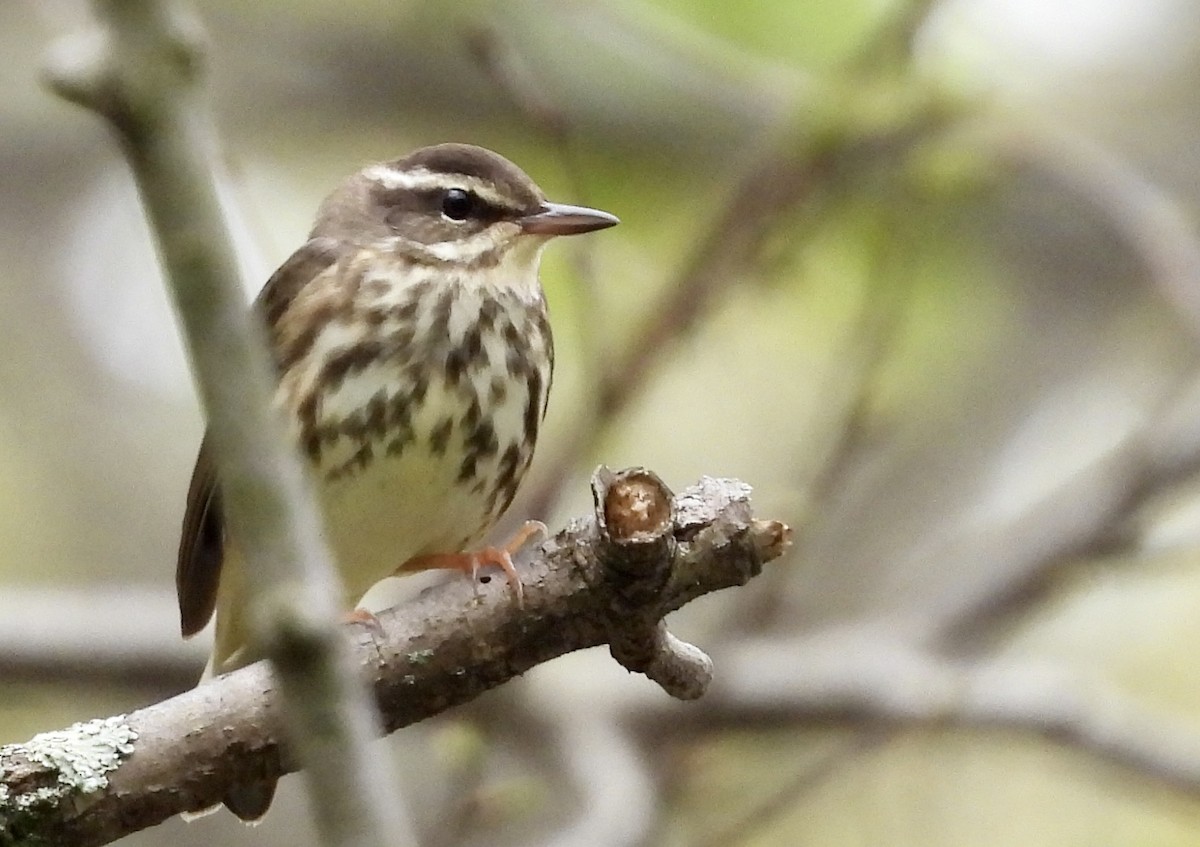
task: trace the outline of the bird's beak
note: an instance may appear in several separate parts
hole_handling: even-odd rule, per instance
[[[610,227],[619,223],[618,218],[606,212],[585,207],[546,202],[536,212],[517,219],[523,233],[548,236],[572,235],[590,232]]]

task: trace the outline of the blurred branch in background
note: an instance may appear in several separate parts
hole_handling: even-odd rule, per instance
[[[47,81],[59,95],[98,113],[116,133],[135,178],[156,241],[208,418],[223,504],[233,538],[251,565],[245,569],[254,638],[280,679],[292,754],[306,764],[313,810],[325,844],[357,847],[414,842],[397,800],[388,761],[368,744],[378,732],[378,721],[350,665],[348,651],[336,626],[336,582],[331,557],[322,539],[320,517],[299,460],[272,405],[273,382],[266,345],[242,294],[231,235],[220,212],[211,160],[211,128],[195,97],[204,40],[198,23],[183,6],[158,0],[95,0],[96,26],[55,44],[48,63]],[[24,809],[53,819],[70,801]],[[184,808],[198,812],[218,798]]]
[[[1188,209],[1175,197],[1142,174],[1120,156],[1095,141],[1052,124],[1027,122],[1003,126],[988,120],[985,126],[973,128],[974,143],[1005,159],[1028,166],[1059,182],[1065,191],[1079,193],[1103,215],[1117,235],[1142,262],[1149,280],[1200,340],[1200,230]]]
[[[1200,373],[1184,380],[1152,409],[1143,421],[1075,477],[1061,480],[1063,491],[1076,490],[1093,505],[1087,522],[1043,545],[1038,543],[1040,517],[1033,511],[1011,531],[1033,544],[1026,549],[1030,559],[1022,566],[1009,571],[1012,582],[995,581],[973,600],[930,620],[929,633],[948,648],[960,651],[988,639],[993,630],[1037,603],[1055,584],[1056,575],[1086,559],[1134,552],[1148,542],[1144,536],[1153,520],[1147,511],[1200,470],[1200,400],[1196,393]],[[1064,193],[1078,193],[1112,228],[1115,235],[1138,261],[1152,290],[1171,306],[1182,327],[1200,341],[1200,232],[1177,200],[1132,169],[1115,154],[1087,139],[1044,123],[1002,127],[991,123],[968,130],[987,155],[995,155],[1057,182]],[[1047,508],[1057,508],[1051,498]]]
[[[662,300],[649,306],[627,349],[601,371],[595,392],[597,413],[576,429],[564,455],[574,461],[591,456],[608,429],[617,423],[666,355],[758,265],[770,237],[785,232],[789,245],[802,244],[820,222],[819,206],[864,169],[882,173],[902,160],[917,144],[945,130],[957,116],[941,96],[918,80],[901,102],[879,109],[881,103],[898,90],[890,67],[870,67],[880,77],[867,76],[843,87],[835,72],[836,83],[825,89],[815,82],[800,93],[789,120],[793,126],[773,129],[770,138],[757,140],[757,152],[728,193],[728,198],[710,223],[693,240],[678,277],[665,288]],[[531,499],[531,513],[546,514],[553,508],[567,475],[557,473]],[[905,17],[897,27],[911,37],[911,22]]]
[[[0,678],[8,680],[114,682],[145,687],[156,695],[193,686],[209,652],[201,642],[162,637],[178,630],[178,607],[173,591],[131,587],[103,590],[7,587],[0,598]]]
[[[747,640],[729,647],[718,656],[723,671],[696,719],[730,726],[757,722],[843,720],[853,725],[952,726],[979,729],[1001,728],[1035,733],[1111,761],[1195,796],[1200,796],[1200,729],[1159,710],[1144,707],[1105,680],[1052,664],[1007,659],[965,660],[950,659],[895,643],[888,633],[864,631],[831,633],[787,643],[777,639]],[[645,724],[662,729],[678,720],[669,714]],[[786,671],[777,660],[781,649],[790,657]],[[647,720],[646,712],[638,710],[639,720]]]

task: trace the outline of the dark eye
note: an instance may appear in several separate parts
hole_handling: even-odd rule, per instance
[[[462,221],[467,219],[476,206],[476,197],[468,191],[458,188],[451,188],[444,193],[441,206],[442,213],[446,218],[457,221]]]

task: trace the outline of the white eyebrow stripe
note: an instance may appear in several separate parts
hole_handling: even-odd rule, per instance
[[[364,176],[385,188],[418,191],[428,191],[458,187],[470,191],[490,205],[502,208],[513,208],[511,201],[506,200],[487,183],[474,176],[431,171],[425,168],[418,168],[402,171],[385,164],[376,164],[364,170]]]

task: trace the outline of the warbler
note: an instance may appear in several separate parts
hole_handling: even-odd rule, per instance
[[[552,237],[597,231],[619,222],[600,210],[548,202],[540,188],[519,168],[495,152],[466,144],[441,144],[364,168],[344,181],[322,202],[308,240],[271,276],[254,305],[265,326],[278,380],[275,401],[285,414],[291,436],[309,463],[324,519],[324,535],[338,564],[345,608],[351,609],[373,584],[392,574],[445,566],[473,572],[480,564],[498,564],[515,580],[510,554],[527,532],[507,547],[471,552],[508,508],[530,463],[546,408],[554,361],[553,341],[538,270],[543,249]],[[222,674],[258,659],[249,643],[244,559],[226,532],[219,487],[206,438],[202,444],[187,496],[176,573],[183,636],[195,635],[216,615],[214,647],[206,675]],[[259,819],[269,807],[275,784],[254,778],[228,792],[224,804],[245,821]]]

